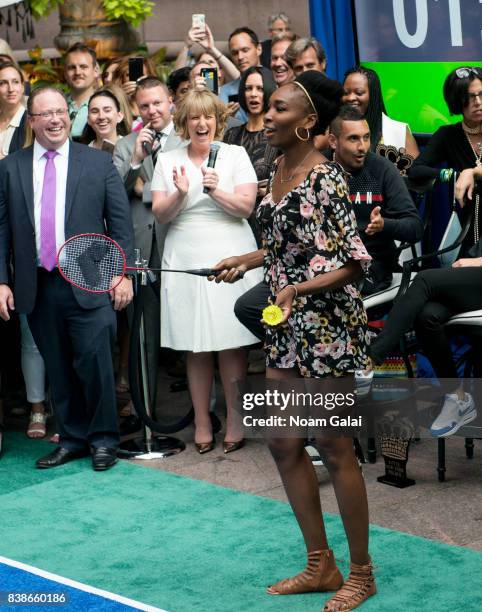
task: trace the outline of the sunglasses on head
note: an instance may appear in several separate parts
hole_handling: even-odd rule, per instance
[[[480,77],[482,76],[482,72],[477,68],[471,67],[461,67],[463,68],[456,69],[455,72],[456,76],[461,79],[466,78],[472,75],[476,77]]]

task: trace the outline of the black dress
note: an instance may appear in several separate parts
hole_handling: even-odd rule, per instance
[[[437,178],[439,175],[439,169],[444,163],[448,168],[452,168],[458,173],[465,169],[474,167],[476,163],[475,155],[462,128],[462,122],[455,123],[457,124],[443,126],[438,129],[430,139],[426,147],[415,160],[412,167],[409,172],[409,176],[414,179],[420,179]]]
[[[462,127],[462,122],[440,127],[433,135],[425,148],[415,161],[409,172],[409,177],[416,180],[421,179],[438,178],[440,169],[444,165],[448,168],[452,168],[458,173],[466,169],[475,167],[477,158]],[[477,242],[482,230],[481,212],[478,210],[479,206],[475,203],[474,219],[479,222],[473,222],[462,245],[461,256],[466,256],[468,250]],[[469,211],[466,206],[461,213],[462,218]]]
[[[268,181],[273,164],[279,153],[278,149],[272,147],[268,142],[264,130],[256,131],[248,131],[246,123],[227,130],[224,137],[224,142],[244,147],[256,172],[258,181]],[[260,246],[261,241],[260,237],[259,226],[256,220],[256,210],[262,198],[258,197],[252,214],[248,220],[256,239],[258,246]]]
[[[320,274],[340,268],[350,260],[358,260],[367,267],[370,258],[359,236],[342,169],[337,163],[327,162],[313,168],[302,182],[288,193],[278,203],[274,202],[270,189],[258,208],[258,219],[262,227],[263,247],[266,252],[264,263],[265,282],[269,285],[272,304],[277,293],[286,285],[307,281]],[[367,318],[360,294],[353,285],[349,284],[339,288],[294,299],[293,310],[286,326],[267,329],[265,347],[267,355],[267,366],[273,368],[297,368],[303,377],[340,376],[366,366],[366,353],[368,341]]]

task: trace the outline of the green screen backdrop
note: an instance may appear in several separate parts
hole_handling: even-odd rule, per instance
[[[380,77],[387,111],[390,117],[408,123],[413,132],[432,133],[442,125],[459,121],[461,116],[450,116],[442,94],[442,89],[445,78],[453,69],[462,66],[482,66],[482,1],[476,0],[355,0],[355,10],[360,62],[364,66],[374,69]]]

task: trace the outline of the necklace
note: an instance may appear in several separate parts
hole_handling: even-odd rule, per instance
[[[482,166],[482,143],[478,142],[477,144],[478,154],[476,150],[476,149],[469,136],[466,132],[466,137],[473,152],[475,157],[475,163],[477,167],[478,167]]]
[[[314,150],[310,150],[307,154],[301,161],[294,169],[291,175],[286,178],[283,178],[281,166],[280,165],[279,172],[280,183],[286,183],[292,180],[298,174],[301,167],[306,160],[313,151]],[[283,156],[283,167],[285,164],[285,159]]]
[[[463,120],[462,122],[462,126],[463,130],[466,134],[475,135],[482,133],[482,124],[481,124],[477,127],[472,128],[467,125]]]

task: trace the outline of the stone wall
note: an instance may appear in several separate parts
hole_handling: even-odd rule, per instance
[[[167,46],[169,56],[173,56],[177,53],[190,26],[192,13],[204,12],[208,23],[220,48],[224,50],[229,33],[237,27],[247,25],[257,32],[261,40],[267,37],[267,19],[270,14],[276,12],[284,12],[290,16],[294,31],[300,35],[309,35],[309,17],[308,0],[303,0],[295,4],[289,0],[268,1],[250,0],[205,0],[201,3],[197,0],[157,0],[155,3],[154,16],[149,18],[139,28],[141,40],[145,40],[152,51],[162,46]],[[21,32],[15,33],[15,27],[10,28],[10,43],[18,60],[27,59],[27,50],[37,45],[45,49],[47,56],[54,56],[58,54],[53,47],[53,39],[59,32],[58,13],[54,12],[48,17],[40,21],[34,22],[36,37],[31,41],[23,42]],[[4,25],[0,29],[0,37],[5,38]]]

